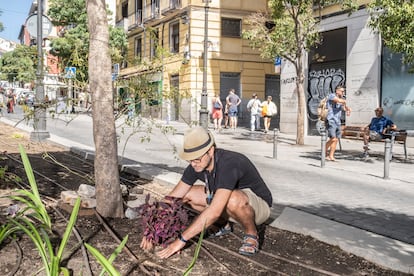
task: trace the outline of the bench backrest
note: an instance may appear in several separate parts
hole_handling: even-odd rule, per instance
[[[342,137],[344,138],[363,139],[364,134],[365,126],[342,126]],[[395,141],[400,141],[405,143],[407,138],[407,131],[405,130],[397,130],[393,131],[398,133],[395,137]]]

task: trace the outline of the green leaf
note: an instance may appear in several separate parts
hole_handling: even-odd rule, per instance
[[[27,235],[28,235],[36,247],[38,251],[44,265],[44,269],[46,270],[46,275],[51,275],[50,272],[50,267],[49,262],[48,255],[46,251],[43,246],[43,242],[41,236],[34,225],[28,220],[23,217],[18,218],[22,222],[21,224],[18,220],[12,219],[11,218],[11,222],[15,224],[15,225]]]
[[[85,242],[85,246],[90,253],[91,251],[91,254],[95,256],[95,257],[104,268],[106,272],[110,274],[111,275],[116,276],[121,275],[106,258],[96,249],[92,246],[86,243]]]
[[[205,230],[205,228],[204,228],[200,235],[199,240],[198,240],[194,255],[192,261],[186,270],[183,274],[183,276],[188,276],[192,270],[198,258],[200,250],[201,250],[202,242],[204,236]]]
[[[51,221],[46,209],[43,203],[42,203],[40,195],[37,186],[34,176],[32,168],[26,153],[22,145],[20,143],[19,146],[19,150],[21,155],[22,161],[24,165],[25,171],[31,187],[31,193],[25,192],[20,192],[27,195],[33,202],[36,207],[35,209],[36,211],[40,216],[43,220],[42,222],[46,225],[47,225],[50,230],[51,228]]]
[[[71,233],[74,226],[76,222],[78,213],[80,208],[81,201],[80,197],[78,197],[74,205],[70,218],[69,222],[67,226],[60,245],[56,256],[60,259],[59,260],[61,259],[63,252]]]
[[[124,237],[124,238],[120,244],[111,255],[109,259],[108,258],[108,262],[112,264],[115,259],[120,253],[126,244],[128,239],[128,235]],[[102,270],[100,274],[100,275],[104,275],[105,270]]]

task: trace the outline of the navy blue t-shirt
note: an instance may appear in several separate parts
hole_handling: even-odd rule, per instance
[[[369,129],[378,133],[382,135],[382,131],[383,132],[385,128],[392,126],[394,124],[391,120],[384,116],[380,116],[382,117],[376,117],[372,118],[371,122],[369,126]]]
[[[198,180],[205,182],[207,176],[209,188],[213,193],[220,188],[231,190],[249,188],[258,196],[265,200],[271,208],[272,204],[272,196],[270,191],[254,165],[245,155],[235,152],[222,149],[215,149],[215,163],[213,171],[210,173],[206,171],[197,173],[190,164],[187,168],[186,168],[181,179],[185,184],[192,185]]]

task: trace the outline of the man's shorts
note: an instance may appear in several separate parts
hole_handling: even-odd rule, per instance
[[[237,117],[238,114],[237,109],[238,108],[230,108],[228,112],[228,115],[231,117]]]
[[[249,204],[253,209],[255,213],[255,221],[256,225],[259,225],[264,223],[270,216],[270,208],[266,201],[264,200],[253,192],[250,188],[246,188],[248,189],[244,189],[240,190],[242,191],[248,196],[249,200]],[[233,222],[237,222],[234,219],[230,218],[229,220]]]
[[[341,138],[341,127],[336,124],[333,120],[329,121],[328,119],[328,130],[327,128],[328,133],[328,137],[331,138],[335,137],[337,138]]]
[[[384,138],[383,135],[375,131],[370,131],[370,140],[373,141],[379,141],[383,139]]]

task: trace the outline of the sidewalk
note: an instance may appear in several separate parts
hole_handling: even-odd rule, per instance
[[[271,190],[274,199],[273,218],[272,226],[312,236],[325,242],[339,246],[345,250],[392,269],[414,273],[414,174],[413,170],[414,158],[414,149],[409,142],[407,162],[404,158],[402,146],[394,145],[394,158],[390,165],[389,179],[384,179],[383,144],[374,144],[370,160],[361,159],[362,145],[361,141],[342,141],[342,152],[337,151],[337,162],[326,161],[325,167],[321,168],[320,152],[321,142],[320,137],[306,137],[304,146],[295,145],[295,136],[280,133],[278,137],[277,150],[277,158],[273,158],[274,152],[273,133],[252,132],[241,128],[234,131],[227,129],[215,134],[217,146],[246,154],[255,164]],[[152,135],[150,143],[141,143],[139,138],[131,139],[125,147],[119,147],[119,151],[122,156],[123,169],[136,171],[142,177],[147,177],[168,185],[175,185],[187,163],[177,159],[173,151],[174,146],[180,149],[186,124],[172,122],[168,125],[176,128],[176,133],[164,135],[158,130]],[[62,121],[49,119],[47,126],[51,134],[51,139],[79,153],[89,152],[89,156],[93,156],[92,122],[90,116],[82,115],[67,125]],[[120,145],[124,144],[127,136],[134,131],[126,127],[120,135]],[[3,122],[13,123],[2,117]]]

